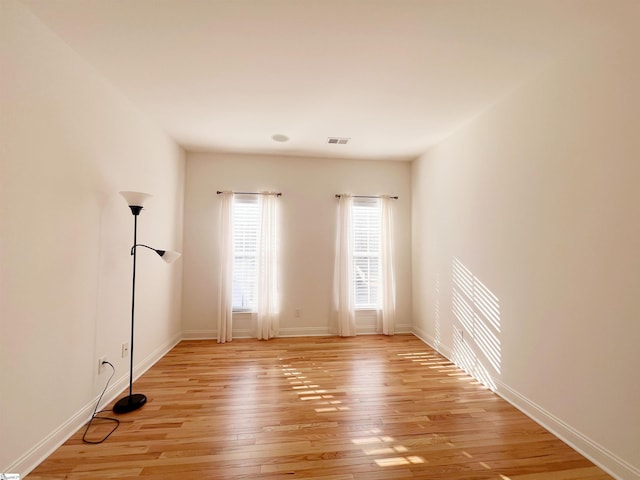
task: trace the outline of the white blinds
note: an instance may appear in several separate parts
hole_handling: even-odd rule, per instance
[[[257,255],[259,228],[258,195],[243,195],[235,194],[234,199],[233,231],[234,247],[233,290],[233,311],[255,311],[257,306]]]
[[[353,252],[355,305],[356,308],[377,308],[379,303],[380,265],[380,249],[381,227],[379,202],[377,198],[354,198],[352,211],[353,217],[353,242],[354,248]]]

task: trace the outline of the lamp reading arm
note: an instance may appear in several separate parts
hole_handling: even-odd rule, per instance
[[[167,263],[171,263],[182,255],[178,252],[170,250],[164,250],[156,249],[147,245],[143,244],[134,244],[131,249],[131,255],[135,255],[134,254],[136,247],[144,247],[151,250],[155,252]]]

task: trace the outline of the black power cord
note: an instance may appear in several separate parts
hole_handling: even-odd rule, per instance
[[[103,361],[102,364],[108,364],[112,369],[111,375],[107,381],[103,390],[97,402],[90,420],[88,423],[82,438],[82,441],[89,444],[99,444],[104,442],[118,427],[120,423],[118,419],[109,417],[99,416],[100,413],[109,412],[113,410],[105,410],[97,411],[102,398],[106,391],[110,382],[113,377],[115,373],[115,368],[111,363],[107,361]],[[95,441],[86,439],[86,436],[94,420],[94,419],[98,419],[116,423],[111,431],[103,438],[99,440]]]

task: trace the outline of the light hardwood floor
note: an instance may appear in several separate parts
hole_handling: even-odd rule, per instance
[[[80,430],[28,476],[28,480],[53,479],[266,479],[367,480],[400,479],[597,480],[611,477],[411,335],[388,336],[285,338],[267,341],[237,340],[221,346],[213,341],[183,341],[134,384],[134,392],[147,394],[149,402],[138,411],[118,416],[122,424],[102,445],[82,444]],[[104,430],[98,426],[89,438],[99,438]]]

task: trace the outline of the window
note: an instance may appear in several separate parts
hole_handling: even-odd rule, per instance
[[[236,194],[233,201],[233,231],[234,253],[232,299],[232,305],[233,311],[256,311],[257,305],[257,259],[259,220],[257,195],[244,195]]]
[[[379,301],[380,269],[381,219],[379,202],[377,198],[354,198],[352,210],[353,234],[353,276],[355,297],[354,306],[358,309],[374,309],[378,307]]]

